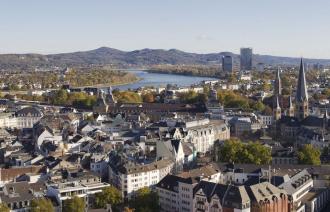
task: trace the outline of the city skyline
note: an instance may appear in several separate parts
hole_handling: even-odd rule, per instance
[[[211,53],[227,51],[238,53],[241,47],[252,47],[255,53],[282,56],[330,59],[330,45],[327,41],[327,36],[330,32],[330,28],[327,23],[329,16],[327,9],[330,3],[318,1],[308,4],[304,1],[295,0],[288,2],[283,0],[262,2],[255,0],[247,2],[237,1],[199,1],[195,0],[178,2],[171,0],[164,2],[156,2],[148,0],[144,0],[137,3],[129,1],[101,1],[97,3],[85,1],[64,1],[48,2],[37,0],[26,2],[13,1],[0,1],[0,5],[3,10],[0,16],[0,29],[2,33],[0,41],[0,53],[35,53],[50,54],[90,50],[103,46],[129,51],[146,48],[157,49],[169,49],[173,48],[188,52],[203,53]]]

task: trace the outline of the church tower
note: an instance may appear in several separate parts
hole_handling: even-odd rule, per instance
[[[108,89],[108,93],[106,95],[106,102],[109,106],[110,105],[117,103],[112,93],[112,89],[111,85]]]
[[[274,80],[273,98],[273,117],[275,121],[279,120],[281,117],[281,107],[280,100],[282,92],[281,91],[281,82],[280,73],[280,69],[278,68],[276,72],[275,81]]]
[[[277,95],[276,98],[276,106],[273,110],[273,116],[275,121],[278,121],[281,117],[281,106],[280,108],[279,99]]]
[[[108,109],[108,106],[105,100],[104,96],[104,92],[102,90],[98,90],[98,95],[95,105],[93,107],[93,112],[95,112],[101,114],[107,113]]]
[[[292,98],[290,94],[289,99],[289,103],[288,114],[287,115],[291,117],[294,117],[294,107],[292,102]]]
[[[281,96],[282,92],[281,80],[280,75],[280,70],[278,67],[276,74],[276,76],[274,84],[274,91],[273,95],[276,97],[277,95],[278,97]]]
[[[295,106],[296,106],[295,113],[295,117],[300,121],[307,117],[309,115],[308,102],[307,83],[306,85],[305,71],[303,61],[303,59],[301,59],[299,72],[297,89],[296,93]]]

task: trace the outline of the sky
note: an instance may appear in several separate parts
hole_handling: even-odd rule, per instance
[[[272,55],[330,59],[330,1],[326,0],[187,0],[43,0],[0,0],[0,53],[41,53],[46,54],[90,50],[105,46],[128,51],[145,48],[160,49],[177,49],[190,52],[203,53],[212,53],[226,51],[237,53],[241,47],[253,47],[254,53]]]

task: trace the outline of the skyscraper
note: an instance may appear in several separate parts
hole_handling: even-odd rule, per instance
[[[241,48],[240,51],[240,67],[241,71],[251,71],[252,69],[252,63],[253,53],[252,48]]]
[[[233,70],[233,60],[232,56],[226,55],[227,56],[222,56],[222,68],[223,72],[231,73]]]
[[[296,94],[296,100],[295,98],[296,106],[296,111],[295,109],[296,117],[300,120],[302,120],[307,117],[309,113],[308,104],[308,96],[306,80],[305,75],[305,71],[303,61],[303,59],[301,59],[299,72],[297,89]]]

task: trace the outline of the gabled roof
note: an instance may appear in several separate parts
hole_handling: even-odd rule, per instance
[[[40,111],[40,109],[36,107],[24,107],[26,108],[22,108],[22,109],[17,111],[16,114],[16,116],[36,116],[40,117],[44,114]]]
[[[207,198],[209,202],[214,195],[217,195],[221,200],[222,201],[223,200],[224,205],[222,206],[232,208],[232,203],[237,203],[241,208],[242,203],[246,203],[250,201],[250,199],[248,195],[244,186],[227,185],[214,183],[212,182],[204,181],[200,181],[197,186],[195,186],[193,194],[195,196],[198,191],[202,190],[204,194]]]
[[[262,183],[256,184],[251,186],[247,186],[246,188],[248,193],[251,198],[251,200],[253,200],[257,202],[261,201],[270,200],[275,196],[279,199],[281,194],[286,194],[285,190],[277,188],[277,187],[268,182],[264,182]]]

